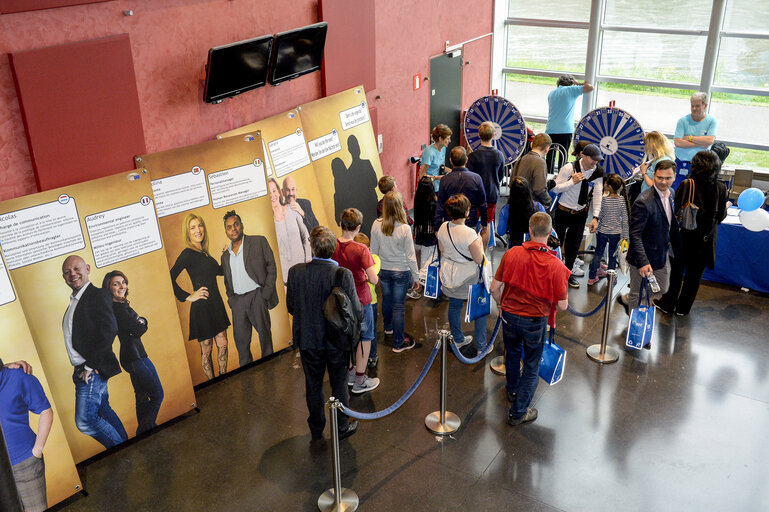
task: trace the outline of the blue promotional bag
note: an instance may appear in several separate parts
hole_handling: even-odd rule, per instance
[[[650,294],[648,280],[644,277],[641,283],[638,306],[631,311],[626,340],[626,346],[635,350],[639,350],[650,343],[653,332],[656,308],[650,304]]]
[[[562,379],[564,372],[566,355],[566,351],[561,347],[555,343],[554,338],[555,329],[550,327],[548,338],[545,343],[539,367],[539,376],[550,385],[556,384]]]
[[[481,317],[488,316],[491,311],[491,295],[486,285],[483,274],[484,270],[484,264],[479,265],[480,270],[479,275],[478,282],[470,286],[468,290],[467,307],[464,321],[469,322]]]
[[[440,250],[436,247],[437,258],[430,263],[428,267],[425,282],[424,296],[429,298],[438,299],[441,293],[440,270]]]

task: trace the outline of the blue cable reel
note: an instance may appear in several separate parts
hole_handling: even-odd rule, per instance
[[[632,175],[633,169],[642,163],[645,155],[644,132],[639,122],[628,113],[621,109],[610,107],[602,107],[591,111],[581,119],[574,133],[574,144],[583,140],[597,145],[601,150],[604,156],[603,166],[607,173],[614,173],[626,180]]]
[[[484,96],[472,103],[465,116],[463,129],[468,143],[472,150],[476,150],[480,145],[480,139],[478,135],[478,128],[483,122],[490,121],[494,127],[494,136],[492,140],[492,145],[503,153],[506,159],[506,165],[514,162],[523,152],[526,145],[527,135],[525,123],[522,115],[516,107],[508,100],[499,96]]]

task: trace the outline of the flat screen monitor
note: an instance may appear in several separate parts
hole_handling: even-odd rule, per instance
[[[273,43],[273,35],[267,35],[209,49],[204,97],[206,103],[218,103],[224,99],[265,85],[267,81]]]
[[[319,70],[321,65],[327,30],[327,22],[322,22],[301,28],[277,34],[275,38],[275,48],[272,55],[272,69],[269,82],[273,85]]]

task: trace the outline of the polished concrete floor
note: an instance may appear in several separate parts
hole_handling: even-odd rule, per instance
[[[564,379],[552,387],[540,380],[534,402],[540,416],[534,423],[508,427],[504,379],[489,371],[488,360],[468,367],[449,355],[447,407],[463,420],[455,435],[439,438],[425,429],[424,416],[439,408],[439,359],[413,397],[394,413],[380,420],[362,422],[357,434],[341,442],[342,484],[358,493],[362,511],[422,510],[427,511],[493,510],[524,511],[769,511],[769,298],[705,282],[689,317],[678,318],[659,314],[651,351],[629,352],[623,349],[627,315],[614,303],[608,342],[620,351],[618,363],[602,366],[586,358],[585,347],[600,341],[603,312],[583,320],[565,312],[558,315],[557,340],[568,352]],[[313,511],[320,493],[332,486],[331,441],[311,446],[304,401],[303,375],[298,351],[289,351],[196,392],[201,411],[81,467],[88,496],[70,500],[63,509],[71,512],[120,510],[143,511]],[[447,305],[424,298],[407,304],[407,330],[422,339],[415,350],[395,355],[382,343],[378,373],[383,383],[375,391],[350,398],[352,409],[371,412],[388,407],[414,382],[434,345],[431,330],[445,322]],[[588,288],[583,277],[581,289],[571,291],[571,305],[582,311],[598,303],[607,283]],[[497,263],[503,252],[496,250],[493,259]]]

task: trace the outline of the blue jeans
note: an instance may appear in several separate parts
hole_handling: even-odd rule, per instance
[[[377,330],[378,310],[378,303],[371,303],[372,310],[374,327],[374,337],[371,342],[371,346],[370,353],[369,357],[373,359],[377,358],[377,340],[378,334]]]
[[[156,370],[149,358],[146,357],[124,363],[123,367],[129,374],[134,389],[136,401],[136,413],[138,422],[137,435],[147,431],[157,426],[156,421],[164,396],[164,392]]]
[[[503,324],[503,334],[505,349],[506,388],[508,393],[517,395],[509,411],[510,415],[516,419],[522,417],[526,412],[534,395],[538,382],[538,371],[547,331],[547,317],[525,317],[502,311]],[[518,370],[523,353],[523,374]]]
[[[616,250],[620,240],[621,234],[605,234],[600,232],[596,232],[596,246],[594,256],[589,269],[589,278],[591,279],[595,278],[600,264],[601,259],[608,243],[608,251],[609,255],[608,264],[608,269],[613,270],[616,268]]]
[[[76,375],[72,375],[76,388],[75,421],[78,429],[83,433],[92,437],[106,447],[110,448],[125,441],[128,436],[119,418],[109,405],[109,401],[107,380],[102,378],[99,374],[92,372],[87,383]]]
[[[399,271],[381,270],[379,274],[380,281],[383,293],[382,302],[383,323],[385,331],[393,330],[393,347],[397,348],[403,345],[404,341],[405,309],[406,294],[411,284],[411,278],[410,271]]]
[[[455,343],[460,343],[464,340],[464,335],[462,331],[462,327],[463,311],[465,303],[464,299],[449,298],[449,306],[448,313],[450,329]],[[482,351],[486,344],[486,326],[487,316],[478,318],[474,322],[474,335],[475,345],[478,351]]]

